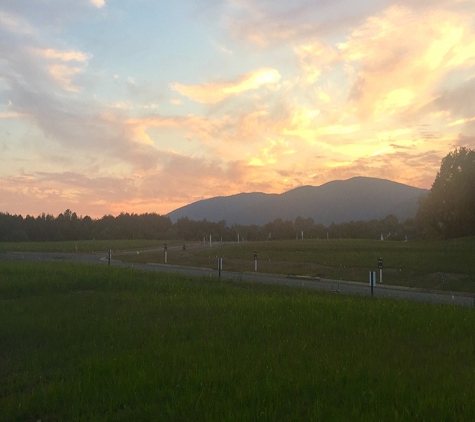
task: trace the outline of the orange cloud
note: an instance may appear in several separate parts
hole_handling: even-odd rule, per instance
[[[212,82],[201,85],[184,85],[177,83],[172,84],[171,88],[177,91],[181,94],[195,101],[207,104],[215,104],[229,97],[241,94],[250,90],[255,90],[263,86],[269,86],[277,84],[281,78],[280,74],[276,69],[264,68],[247,74],[233,81],[225,82]]]
[[[433,99],[435,86],[441,81],[448,69],[467,61],[475,60],[475,37],[471,28],[470,19],[450,12],[441,10],[427,11],[421,15],[417,11],[401,6],[392,6],[381,15],[368,18],[362,26],[353,31],[346,42],[339,44],[341,58],[346,61],[349,75],[354,80],[350,98],[354,101],[354,112],[362,118],[372,117],[377,119],[392,113],[406,111],[410,109],[415,110]]]
[[[471,117],[471,118],[460,119],[456,121],[449,124],[448,125],[449,127],[453,126],[460,125],[474,121],[475,121],[475,117]]]
[[[259,148],[255,154],[250,152],[249,155],[252,157],[248,163],[249,166],[256,166],[260,167],[273,165],[277,163],[280,165],[284,165],[284,163],[286,156],[291,156],[295,154],[296,150],[292,148],[289,141],[282,139],[277,140],[273,139],[267,139],[265,145]]]
[[[339,57],[339,53],[332,48],[319,42],[313,42],[315,43],[302,45],[294,48],[297,55],[307,83],[312,84],[318,80],[321,74],[323,69],[333,62],[337,61]]]

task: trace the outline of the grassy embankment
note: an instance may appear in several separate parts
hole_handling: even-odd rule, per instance
[[[0,263],[0,421],[138,421],[161,420],[245,421],[306,420],[398,421],[427,420],[436,421],[475,420],[475,309],[333,295],[280,287],[223,282],[136,271],[121,268],[51,263],[38,264]]]
[[[168,263],[172,265],[186,265],[213,268],[217,268],[217,257],[223,257],[223,269],[231,271],[254,271],[254,250],[258,251],[258,271],[279,274],[300,275],[314,277],[318,275],[328,278],[368,283],[368,270],[377,270],[377,258],[382,257],[384,261],[383,280],[385,284],[453,291],[475,292],[475,237],[447,241],[427,242],[400,242],[372,240],[323,240],[248,242],[213,243],[211,248],[208,243],[188,242],[186,250],[182,250],[182,242],[168,242]],[[94,241],[27,243],[0,243],[0,253],[8,251],[81,253],[102,252],[112,249],[114,258],[124,261],[144,263],[164,261],[163,241],[132,240],[112,241]],[[153,252],[146,251],[153,248]]]
[[[231,271],[254,271],[254,250],[258,251],[258,271],[270,273],[311,276],[321,275],[328,278],[363,282],[368,283],[368,271],[377,269],[377,258],[382,257],[384,262],[383,279],[384,284],[454,291],[475,292],[475,237],[455,240],[434,242],[402,242],[362,240],[316,240],[228,243],[215,243],[212,247],[206,246],[188,248],[184,251],[180,249],[168,250],[168,264],[199,266],[217,268],[217,257],[223,257],[223,269]],[[129,256],[117,256],[117,259],[134,262],[163,262],[163,251]]]

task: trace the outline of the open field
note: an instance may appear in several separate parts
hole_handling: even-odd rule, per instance
[[[301,275],[314,277],[321,275],[327,278],[353,281],[368,282],[368,271],[377,269],[377,258],[382,257],[384,262],[383,279],[384,284],[441,290],[475,292],[475,238],[466,238],[449,241],[431,242],[404,242],[361,240],[315,240],[227,243],[214,243],[212,247],[206,246],[188,248],[184,251],[180,248],[168,251],[168,264],[217,268],[217,257],[223,257],[223,268],[230,271],[254,271],[254,250],[258,251],[258,271],[279,274]],[[163,262],[164,256],[162,251],[124,256],[117,255],[117,259],[132,262]]]
[[[1,263],[0,268],[0,336],[2,344],[0,363],[0,421],[102,421],[195,420],[212,421],[337,420],[388,421],[421,420],[475,420],[475,309],[325,294],[284,287],[222,282],[164,274],[147,273],[121,268],[55,263]]]
[[[427,242],[420,241],[404,242],[369,240],[353,240],[337,239],[329,240],[315,239],[294,241],[241,242],[215,243],[210,248],[208,243],[196,242],[187,242],[186,251],[182,249],[183,243],[178,241],[168,242],[168,264],[210,268],[217,269],[217,257],[223,257],[223,269],[240,272],[254,270],[254,250],[258,251],[258,272],[315,277],[319,275],[330,279],[355,281],[367,283],[369,270],[377,270],[377,258],[382,257],[384,261],[383,284],[450,291],[475,293],[475,237],[447,241]],[[112,248],[114,259],[135,263],[164,262],[163,241],[132,240],[114,241],[93,241],[30,243],[0,243],[0,253],[8,251],[30,252],[105,253]]]

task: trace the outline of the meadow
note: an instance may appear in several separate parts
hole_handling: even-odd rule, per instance
[[[239,421],[338,421],[406,421],[419,420],[442,421],[475,420],[475,309],[336,295],[284,287],[241,283],[139,271],[125,268],[59,263],[28,263],[2,262],[0,266],[0,420],[5,421]]]

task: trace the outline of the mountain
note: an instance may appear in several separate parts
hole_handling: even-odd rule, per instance
[[[304,218],[312,217],[316,224],[322,224],[327,226],[333,222],[337,224],[344,222],[363,220],[382,219],[391,213],[401,221],[415,216],[420,196],[427,194],[428,190],[413,187],[388,180],[364,177],[356,177],[346,180],[332,181],[320,186],[302,186],[281,194],[244,193],[223,197],[217,197],[199,201],[177,209],[169,213],[168,217],[175,223],[180,217],[186,217],[198,221],[205,219],[212,222],[225,221],[230,226],[235,224],[250,225],[263,225],[278,218],[294,221],[297,216]]]

